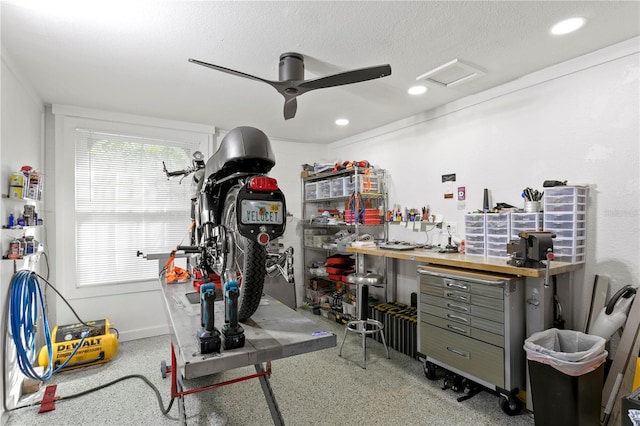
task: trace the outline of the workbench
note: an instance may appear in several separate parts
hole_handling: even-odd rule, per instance
[[[545,330],[553,327],[555,306],[553,281],[555,276],[557,296],[562,309],[563,317],[566,321],[565,328],[571,329],[575,326],[571,323],[572,313],[572,300],[573,272],[581,268],[583,264],[576,264],[552,261],[549,268],[549,279],[547,283],[545,268],[526,268],[509,265],[506,258],[489,257],[456,253],[441,253],[435,250],[425,249],[403,250],[391,250],[372,247],[351,247],[346,250],[356,254],[356,260],[358,271],[364,270],[364,256],[373,256],[385,258],[387,285],[387,296],[395,300],[396,292],[396,273],[398,260],[416,262],[416,275],[418,266],[446,266],[454,270],[488,272],[509,277],[517,277],[524,281],[524,306],[525,338],[536,332]],[[532,409],[530,398],[530,392],[527,392],[527,408]],[[420,341],[420,331],[418,331],[418,341]],[[527,379],[527,390],[530,383]]]
[[[258,377],[275,425],[284,424],[268,379],[271,371],[271,361],[292,356],[329,348],[336,346],[336,337],[333,333],[320,329],[314,322],[276,300],[266,296],[262,297],[258,311],[246,322],[241,324],[245,333],[245,345],[241,348],[205,355],[201,354],[196,334],[201,325],[200,307],[198,294],[191,283],[167,284],[160,282],[171,335],[171,366],[166,369],[171,372],[172,382],[172,398],[178,398],[181,422],[186,423],[183,397],[189,394],[211,389],[251,378]],[[216,383],[196,389],[183,390],[183,380],[205,376],[251,365],[255,366],[256,374],[221,383]],[[216,301],[215,306],[215,325],[220,331],[224,323],[224,301]]]
[[[358,270],[363,270],[364,264],[362,256],[373,256],[382,257],[389,261],[387,265],[387,287],[393,294],[395,290],[395,271],[397,271],[397,260],[417,262],[416,268],[420,265],[437,265],[486,272],[490,272],[525,278],[525,298],[527,302],[526,315],[526,336],[552,327],[553,319],[553,295],[550,286],[545,288],[545,268],[526,268],[509,265],[506,258],[500,258],[454,253],[441,253],[433,249],[394,250],[382,249],[371,247],[348,247],[347,252],[356,253]],[[571,295],[572,277],[571,272],[581,268],[582,264],[576,264],[552,261],[549,270],[550,277],[556,276],[558,283],[558,295],[562,304],[565,319],[571,319]],[[568,323],[566,327],[570,328],[572,324]]]

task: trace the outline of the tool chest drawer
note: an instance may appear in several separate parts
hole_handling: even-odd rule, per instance
[[[478,315],[475,309],[468,312],[441,307],[426,303],[421,303],[420,307],[421,312],[444,318],[450,321],[474,327],[498,334],[504,334],[503,315],[494,311],[481,312],[485,317]]]
[[[484,307],[502,311],[504,307],[504,300],[501,298],[494,298],[481,295],[463,292],[455,290],[444,289],[426,285],[422,285],[421,288],[421,293],[427,294],[439,298],[444,298],[451,302],[469,303],[475,306]]]
[[[442,289],[444,295],[449,293],[456,294],[469,293],[470,295],[477,295],[489,297],[497,299],[503,299],[504,286],[499,281],[489,284],[476,283],[460,278],[453,278],[451,277],[426,275],[420,274],[420,282],[421,292],[426,292],[428,287],[435,289]]]
[[[434,308],[442,309],[446,312],[459,313],[471,315],[475,317],[483,318],[498,322],[503,324],[504,319],[504,315],[500,301],[497,301],[490,306],[489,307],[474,303],[466,303],[435,296],[433,296],[421,301],[421,306],[424,305],[421,309],[427,309],[431,306]],[[486,298],[480,302],[488,301],[493,303],[493,299]]]
[[[484,381],[497,385],[502,388],[507,388],[505,381],[504,352],[502,348],[475,339],[450,332],[426,323],[420,323],[422,341],[428,338],[429,344],[424,354],[443,364],[465,372]]]
[[[419,336],[419,352],[426,356],[425,360],[462,375],[485,386],[511,390],[524,388],[524,352],[522,348],[524,340],[524,281],[514,277],[490,274],[450,267],[424,266],[419,268],[418,275],[420,292],[418,318]]]
[[[455,322],[423,312],[422,313],[422,321],[425,323],[430,324],[449,331],[459,334],[477,339],[500,347],[504,347],[504,337],[501,333],[499,334]]]

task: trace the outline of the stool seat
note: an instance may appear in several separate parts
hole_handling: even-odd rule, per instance
[[[363,358],[363,364],[362,368],[366,370],[366,361],[367,357],[366,352],[366,338],[368,335],[372,335],[376,333],[380,333],[381,339],[386,352],[386,357],[389,358],[389,351],[385,339],[383,330],[384,326],[381,322],[373,319],[364,319],[360,320],[354,320],[347,322],[342,342],[339,351],[339,356],[342,356],[342,351],[346,338],[348,332],[360,334],[362,338]]]

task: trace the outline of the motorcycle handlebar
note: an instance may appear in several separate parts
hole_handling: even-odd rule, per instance
[[[200,248],[197,246],[177,246],[177,250],[179,251],[183,251],[186,253],[198,253],[200,252]]]
[[[191,173],[196,170],[193,168],[189,168],[182,170],[175,171],[171,172],[167,170],[165,162],[163,160],[163,170],[165,173],[167,177],[179,176],[183,175],[185,176]]]

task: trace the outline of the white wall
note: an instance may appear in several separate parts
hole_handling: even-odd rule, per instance
[[[29,165],[43,172],[43,118],[44,110],[42,101],[34,94],[30,86],[22,80],[12,66],[10,60],[3,50],[0,74],[1,84],[0,98],[1,103],[0,155],[1,167],[0,178],[3,196],[0,203],[0,223],[6,224],[9,213],[22,211],[22,203],[4,198],[8,191],[9,175],[24,165]],[[7,364],[5,367],[4,349],[0,349],[0,366],[8,370],[8,382],[7,386],[9,394],[7,401],[9,407],[15,406],[19,393],[19,377],[15,359],[15,348],[9,351]],[[5,306],[10,282],[13,272],[13,260],[0,260],[0,282],[2,283],[0,293],[0,330],[4,330]],[[3,255],[7,252],[9,240],[21,236],[21,231],[3,230],[0,247]],[[41,216],[46,220],[42,203],[38,207]],[[5,418],[4,407],[0,405],[0,412]]]
[[[329,145],[329,157],[335,159],[365,159],[388,170],[390,175],[390,204],[398,203],[405,207],[430,205],[432,212],[444,214],[444,220],[458,223],[459,233],[463,233],[464,213],[482,208],[483,187],[491,191],[491,203],[504,202],[517,206],[522,206],[521,191],[526,187],[542,188],[543,180],[552,179],[589,184],[587,252],[586,263],[574,288],[574,324],[581,324],[590,298],[594,274],[608,275],[614,290],[626,284],[639,285],[639,185],[640,101],[638,76],[640,43],[637,38],[533,74],[432,111]],[[453,187],[466,186],[467,199],[465,208],[458,208],[456,200],[444,199],[441,174],[456,173],[458,178]],[[414,264],[401,264],[400,291],[402,301],[409,302],[409,293],[417,290]],[[425,234],[405,233],[400,236],[424,243]],[[399,227],[391,226],[391,237],[398,233]]]

